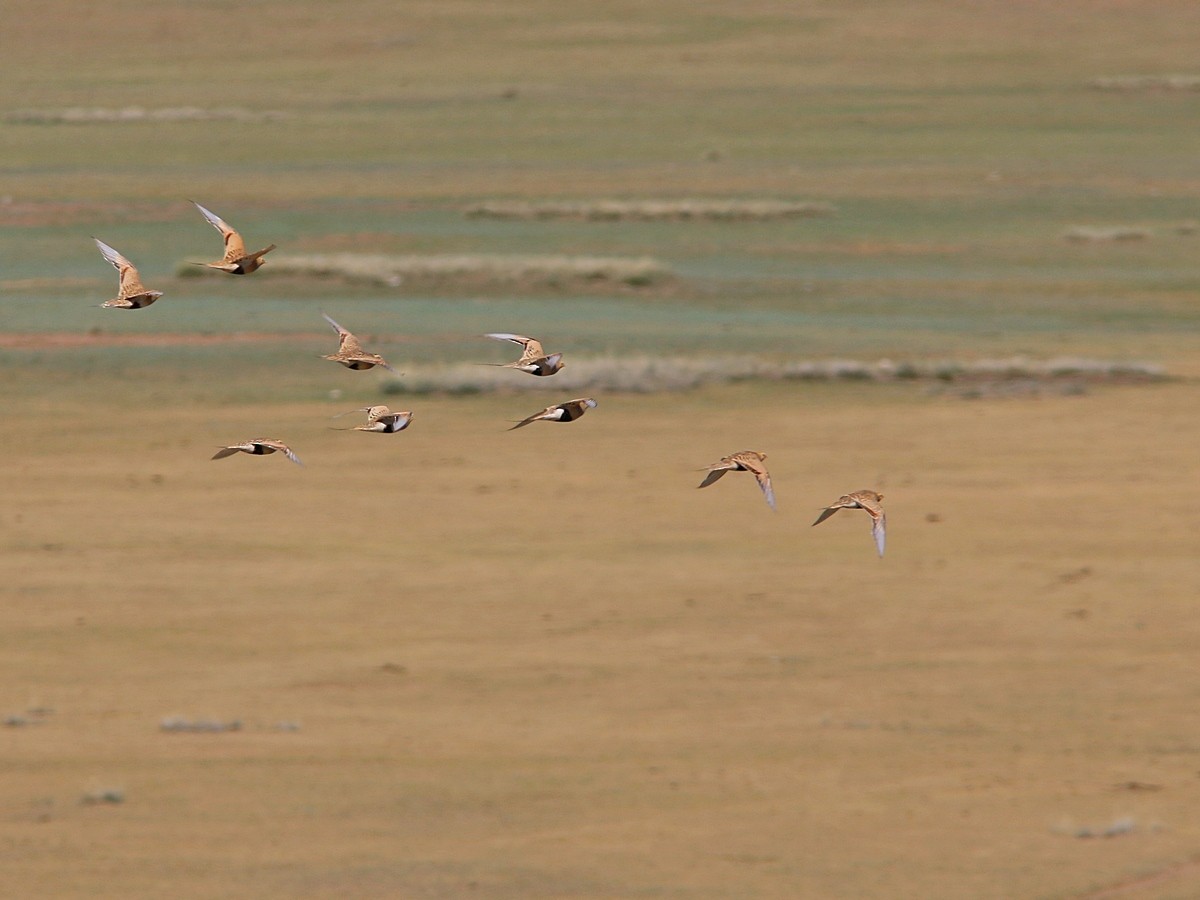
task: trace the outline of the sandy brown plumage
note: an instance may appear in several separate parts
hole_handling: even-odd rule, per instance
[[[339,348],[337,353],[323,356],[322,358],[333,361],[354,370],[364,370],[379,366],[395,374],[395,370],[379,355],[365,351],[356,337],[323,312],[323,316],[339,335]]]
[[[225,248],[224,257],[219,262],[195,264],[237,275],[242,275],[254,272],[264,264],[263,256],[276,248],[274,244],[248,255],[241,235],[215,214],[198,203],[191,201],[203,215],[208,222],[221,233]]]
[[[835,502],[824,508],[813,525],[819,524],[841,509],[864,509],[872,520],[872,533],[879,556],[883,557],[886,540],[886,516],[881,504],[884,495],[871,490],[859,490],[839,497]]]
[[[224,446],[211,458],[215,460],[224,458],[239,452],[255,455],[267,455],[277,452],[281,452],[291,461],[302,466],[302,462],[287,445],[280,441],[272,439],[256,439],[238,444]]]
[[[512,333],[491,333],[484,335],[494,340],[515,343],[523,348],[522,356],[516,361],[503,364],[491,364],[503,367],[510,367],[537,376],[550,376],[561,370],[566,365],[562,360],[563,353],[546,354],[540,342],[534,338]]]
[[[367,423],[345,430],[357,430],[366,432],[385,433],[394,433],[404,430],[411,422],[414,415],[412,411],[406,411],[392,412],[385,404],[356,409],[350,412],[367,412]],[[340,415],[348,415],[351,413],[344,413]]]
[[[698,487],[702,488],[710,485],[730,471],[748,471],[753,474],[768,504],[772,510],[776,509],[775,495],[769,474],[765,466],[766,454],[758,451],[744,450],[726,457],[707,467],[707,475]]]
[[[597,402],[592,398],[581,398],[550,406],[539,412],[528,417],[514,425],[510,430],[515,430],[536,421],[570,422],[580,418],[589,409],[596,408]]]
[[[109,245],[92,237],[105,259],[116,268],[119,274],[119,291],[117,296],[99,305],[104,308],[139,309],[149,306],[163,295],[161,291],[149,290],[142,284],[138,271],[130,261]]]

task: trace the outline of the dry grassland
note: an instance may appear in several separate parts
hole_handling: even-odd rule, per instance
[[[779,898],[1191,899],[1200,896],[1200,668],[1196,266],[1196,2],[787,2],[490,0],[189,2],[8,0],[0,68],[0,389],[0,895],[54,898]],[[286,256],[333,252],[406,259],[654,258],[673,273],[665,282],[598,292],[559,273],[561,293],[475,273],[456,286],[402,291],[383,281],[268,277]],[[568,355],[568,370],[537,387],[595,392],[600,406],[577,423],[504,430],[551,400],[520,374],[467,365],[512,359],[483,332],[533,333]],[[213,204],[252,240],[278,242],[263,279],[171,279],[178,259],[206,259],[220,245],[186,198]],[[333,346],[322,308],[409,371],[410,394],[384,394],[385,380],[317,360]],[[114,242],[166,296],[145,313],[103,317],[115,280],[88,235]],[[701,466],[746,447],[767,451],[781,510],[773,515],[744,474],[697,491]],[[877,560],[864,516],[845,512],[812,529],[817,509],[844,492],[871,486],[887,495],[889,553]],[[1042,386],[1057,357],[1090,360],[1078,395],[1019,390],[987,361],[1027,359]],[[398,436],[332,431],[333,415],[383,399],[417,413]],[[210,462],[216,446],[256,436],[287,439],[307,465],[242,455]],[[819,204],[819,217],[728,216],[755,201]],[[1172,381],[1119,385],[1140,360],[1162,365]],[[864,374],[818,383],[800,360]],[[963,400],[958,373],[1004,383]],[[510,391],[466,395],[493,376],[508,376]],[[522,212],[516,219],[464,216],[481,207]]]
[[[1188,861],[1200,840],[1195,814],[1200,750],[1194,731],[1198,514],[1178,494],[1197,474],[1194,384],[1105,389],[1084,397],[978,402],[927,398],[908,386],[737,386],[674,396],[607,395],[581,422],[504,432],[507,422],[541,405],[540,397],[420,398],[413,429],[392,437],[324,430],[342,404],[145,409],[119,389],[108,408],[75,409],[66,397],[14,404],[3,464],[6,605],[0,662],[4,709],[30,722],[0,730],[0,831],[7,881],[46,896],[529,897],[1067,897]],[[875,559],[865,520],[845,513],[811,530],[815,510],[841,492],[870,485],[885,491],[892,537],[886,559]],[[771,515],[752,483],[735,475],[699,492],[697,468],[744,445],[768,449],[781,508]],[[215,445],[265,432],[288,439],[308,465],[302,470],[277,457],[207,460]],[[200,734],[159,731],[166,717],[242,723],[239,731]],[[1187,889],[1168,870],[1154,896],[1187,896],[1196,874],[1182,870]]]

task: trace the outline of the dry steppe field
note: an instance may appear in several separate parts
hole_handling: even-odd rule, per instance
[[[807,2],[106,3],[16,2],[7,8],[0,75],[0,733],[0,894],[13,897],[526,898],[1192,898],[1200,895],[1200,497],[1200,330],[1195,3]],[[220,244],[187,199],[198,200],[293,263],[247,277],[183,277]],[[164,298],[137,312],[97,309],[117,285],[91,234],[125,252]],[[568,369],[547,380],[479,365],[516,358],[487,331],[523,331],[566,353]],[[703,466],[739,449],[766,450],[780,509],[773,514],[746,473],[697,491]],[[351,372],[319,358],[335,348],[324,310],[406,373]],[[888,554],[877,559],[865,514],[849,510],[810,528],[821,506],[860,487],[886,495]],[[448,276],[429,260],[530,260],[560,259],[567,274]],[[412,428],[393,436],[338,431],[362,420],[339,413],[377,402],[416,412]],[[315,270],[321,253],[416,261],[376,279]],[[578,422],[506,429],[546,404],[589,394],[600,404]],[[255,437],[286,439],[306,465],[275,456],[209,459],[218,446]],[[621,279],[569,269],[576,258],[653,262],[652,275]],[[726,211],[813,204],[819,216],[727,215]],[[478,215],[504,205],[541,214]]]

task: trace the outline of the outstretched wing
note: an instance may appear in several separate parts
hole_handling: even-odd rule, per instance
[[[115,249],[96,238],[93,238],[105,259],[116,268],[119,274],[120,297],[128,297],[138,295],[146,292],[146,288],[142,285],[138,271],[132,263]]]
[[[485,336],[495,340],[511,342],[523,347],[521,361],[541,359],[544,355],[544,351],[539,341],[530,337],[513,333],[490,333]]]
[[[868,513],[872,516],[872,534],[874,538],[879,556],[882,557],[884,554],[886,539],[886,516],[882,510],[878,510],[878,514],[868,509]]]
[[[236,261],[245,257],[245,248],[244,243],[240,235],[218,216],[195,201],[191,201],[203,215],[209,223],[221,233],[225,246],[225,261]]]
[[[256,442],[274,449],[282,453],[291,461],[299,465],[303,466],[303,464],[296,454],[285,444],[279,441],[271,440],[265,440]]]
[[[212,458],[214,460],[224,458],[232,455],[244,449],[247,445],[238,445],[236,446],[229,446],[221,448]]]
[[[747,453],[738,453],[732,458],[744,469],[751,472],[754,476],[768,504],[772,510],[776,509],[775,497],[769,473],[760,459]]]
[[[495,340],[511,342],[523,346],[527,346],[530,342],[537,343],[535,340],[527,336],[513,333],[489,333],[484,336]]]
[[[758,471],[752,470],[759,485],[769,506],[773,510],[777,510],[776,501],[770,476],[765,470]]]
[[[247,254],[247,259],[255,260],[259,260],[268,253],[277,248],[275,244],[271,244],[265,248],[251,254]]]
[[[817,525],[824,521],[842,508],[840,505],[834,505],[824,509],[820,514],[816,521],[813,524],[813,526]]]
[[[98,247],[104,258],[120,272],[126,268],[133,268],[132,263],[126,258],[112,247],[97,238],[92,237]]]
[[[559,411],[559,407],[555,406],[545,408],[541,411],[530,416],[519,422],[507,430],[514,430],[525,426],[535,421],[550,417],[554,412]]]
[[[323,313],[322,315],[328,323],[332,326],[339,336],[339,352],[359,354],[362,350],[361,346],[353,334],[341,326],[327,314]]]
[[[866,511],[872,520],[872,535],[875,541],[879,556],[883,557],[886,540],[886,515],[874,492],[860,491],[852,495],[860,507]]]
[[[726,472],[731,471],[737,468],[737,463],[728,458],[724,458],[708,467],[709,470],[702,483],[697,487],[702,488],[710,485],[724,476]]]

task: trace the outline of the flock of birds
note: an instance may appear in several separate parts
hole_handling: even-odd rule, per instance
[[[274,244],[248,254],[241,235],[210,210],[192,201],[208,222],[221,233],[226,250],[221,261],[196,264],[235,275],[248,275],[264,265],[264,256],[276,248]],[[163,296],[161,291],[146,289],[136,268],[128,259],[106,243],[94,238],[103,256],[119,273],[119,295],[103,303],[100,307],[133,310],[146,308]],[[775,494],[765,462],[765,452],[746,450],[729,455],[706,467],[706,475],[698,487],[707,487],[731,471],[749,471],[755,478],[771,510],[776,509]],[[546,354],[539,340],[515,333],[489,333],[486,337],[519,345],[522,349],[521,357],[512,363],[496,364],[540,377],[553,376],[565,366],[562,352]],[[841,509],[862,509],[868,514],[878,555],[884,555],[887,519],[881,504],[884,495],[870,489],[847,493],[823,509],[813,525],[819,524]],[[326,314],[322,314],[339,336],[338,351],[322,357],[354,370],[368,370],[378,366],[395,373],[382,356],[366,351],[355,336]],[[367,421],[352,430],[390,434],[405,430],[413,421],[413,411],[393,412],[383,404],[350,411],[367,413]],[[587,396],[552,405],[514,424],[512,431],[538,421],[573,422],[598,405],[595,399]],[[256,439],[221,447],[212,459],[220,459],[240,453],[267,455],[279,452],[298,465],[304,464],[284,442],[273,439]]]

